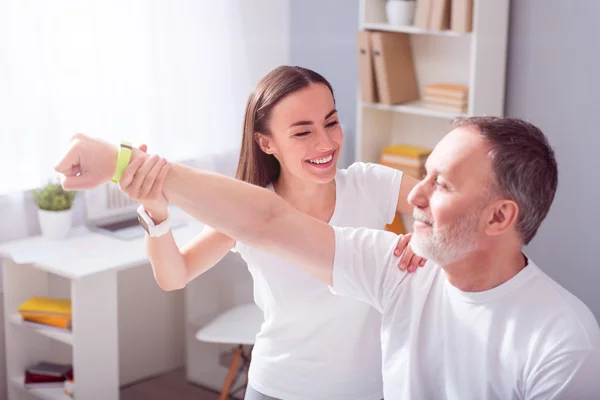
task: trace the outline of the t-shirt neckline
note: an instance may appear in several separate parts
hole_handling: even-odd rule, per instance
[[[479,292],[465,292],[454,286],[445,278],[445,285],[449,296],[470,303],[485,303],[490,302],[508,294],[525,284],[529,279],[535,275],[538,269],[536,265],[531,260],[527,259],[527,265],[513,277],[500,285],[488,290]]]

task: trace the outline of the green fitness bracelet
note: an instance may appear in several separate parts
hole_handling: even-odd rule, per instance
[[[122,141],[119,150],[116,164],[116,168],[114,174],[112,178],[112,182],[117,183],[119,182],[125,170],[129,164],[132,152],[132,147],[131,143],[126,141]]]

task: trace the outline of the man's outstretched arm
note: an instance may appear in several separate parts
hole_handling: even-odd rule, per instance
[[[335,245],[334,231],[332,227],[295,209],[273,192],[263,188],[225,176],[199,170],[172,163],[164,187],[164,192],[169,201],[175,204],[191,215],[232,238],[264,251],[287,259],[327,284],[331,284]]]
[[[300,212],[288,204],[273,192],[229,177],[194,169],[172,162],[164,186],[164,193],[169,200],[191,215],[232,238],[267,252],[287,259],[327,284],[331,284],[335,247],[334,229],[327,224]],[[68,190],[85,189],[94,187],[109,181],[115,169],[118,148],[110,143],[79,134],[73,137],[69,150],[56,167],[56,171],[64,175],[63,187]],[[149,155],[134,148],[130,164],[121,179],[124,185],[128,179],[134,179],[135,171]]]

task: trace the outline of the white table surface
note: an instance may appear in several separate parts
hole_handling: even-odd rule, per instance
[[[128,268],[148,262],[146,253],[144,236],[128,240],[122,240],[107,234],[91,231],[84,225],[73,227],[67,238],[60,240],[51,240],[40,236],[36,236],[0,244],[0,256],[11,258],[16,264],[34,264],[37,268],[71,279],[78,279],[101,272]],[[171,213],[172,217],[185,222],[183,226],[178,227],[173,230],[174,237],[179,246],[183,245],[203,231],[204,225],[178,209],[172,209]]]

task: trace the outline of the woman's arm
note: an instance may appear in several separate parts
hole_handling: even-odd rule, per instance
[[[396,209],[398,213],[412,215],[414,206],[410,205],[407,199],[409,194],[412,190],[419,182],[417,179],[403,172],[399,193],[397,205]]]
[[[155,279],[160,288],[167,291],[181,289],[189,282],[218,263],[230,250],[236,242],[227,236],[207,226],[202,233],[180,250],[176,243],[171,231],[159,237],[152,237],[147,234],[145,239],[147,255],[152,266]],[[150,156],[144,160],[138,168],[128,168],[124,173],[120,182],[120,189],[132,199],[142,204],[145,211],[157,226],[168,218],[169,211],[168,202],[163,193],[163,189],[169,167],[165,160],[155,156]],[[142,145],[139,150],[146,151],[146,146]]]
[[[231,249],[235,245],[235,241],[227,236],[207,226],[204,231],[194,239],[180,249],[177,245],[171,232],[156,238],[146,235],[146,249],[153,271],[156,282],[165,291],[182,289],[192,280],[217,264]]]

